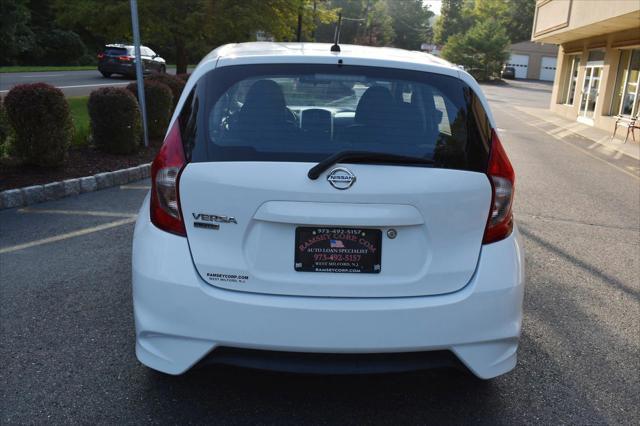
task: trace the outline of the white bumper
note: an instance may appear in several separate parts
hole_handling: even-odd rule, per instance
[[[471,282],[460,291],[446,295],[421,297],[356,299],[273,296],[224,290],[210,286],[201,279],[193,266],[187,239],[158,230],[150,223],[145,202],[135,228],[132,269],[137,358],[146,366],[171,374],[181,374],[218,346],[293,352],[356,353],[393,353],[449,349],[476,375],[482,378],[495,377],[514,368],[521,324],[524,283],[523,247],[517,228],[509,238],[483,247],[477,270]]]

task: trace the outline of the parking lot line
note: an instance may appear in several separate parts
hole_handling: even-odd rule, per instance
[[[151,188],[151,186],[147,185],[122,185],[121,184],[120,189],[143,190],[147,190]]]
[[[45,209],[36,209],[27,207],[18,210],[19,213],[31,213],[50,214],[73,215],[93,216],[104,217],[117,217],[134,218],[138,215],[134,214],[121,212],[89,211],[85,210],[67,210]]]
[[[29,242],[7,247],[0,249],[0,254],[3,254],[17,251],[41,245],[55,242],[92,233],[128,224],[135,222],[136,217],[130,217],[117,221],[111,222],[93,227],[86,228],[55,236]]]
[[[35,78],[52,77],[56,77],[65,76],[68,74],[31,74],[33,75],[17,76],[20,78]]]

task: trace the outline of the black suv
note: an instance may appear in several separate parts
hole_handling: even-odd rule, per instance
[[[515,79],[515,68],[513,67],[508,66],[504,66],[501,72],[501,77],[505,79]]]
[[[103,51],[98,54],[98,69],[104,77],[109,77],[113,74],[119,74],[134,78],[136,74],[135,63],[135,51],[134,46],[121,44],[107,44]],[[144,74],[153,73],[166,73],[166,63],[164,59],[159,56],[149,48],[145,46],[140,46],[143,71]]]

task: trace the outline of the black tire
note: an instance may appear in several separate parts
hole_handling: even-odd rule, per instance
[[[105,72],[101,71],[101,75],[102,73],[103,77],[108,78],[110,78],[112,74],[112,73]]]

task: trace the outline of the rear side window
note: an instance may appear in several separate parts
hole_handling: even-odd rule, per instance
[[[437,167],[485,171],[489,148],[485,128],[488,122],[480,104],[466,84],[457,78],[432,73],[373,67],[326,65],[270,64],[221,67],[203,76],[196,88],[198,103],[198,125],[191,127],[196,134],[185,149],[193,162],[232,161],[272,161],[317,162],[336,152],[347,150],[372,151],[433,159]]]
[[[121,56],[128,55],[128,51],[127,48],[111,47],[105,47],[104,52],[106,55],[113,56]]]

